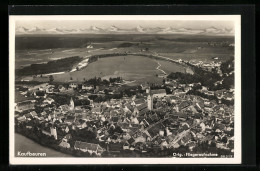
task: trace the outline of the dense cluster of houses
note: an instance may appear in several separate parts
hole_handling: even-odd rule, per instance
[[[220,68],[221,66],[221,62],[213,61],[207,62],[191,60],[192,61],[187,61],[185,62],[195,66],[199,67],[207,71],[211,71],[210,72],[214,70],[221,76],[222,76],[222,72]],[[219,59],[218,57],[214,57],[214,59],[218,60]]]
[[[71,148],[92,154],[101,155],[104,151],[115,152],[119,152],[123,150],[136,150],[144,153],[156,148],[160,149],[179,148],[181,145],[188,146],[191,151],[202,142],[215,143],[217,148],[219,148],[233,151],[234,145],[234,107],[217,103],[216,101],[203,98],[198,96],[186,94],[195,84],[179,84],[174,81],[167,81],[165,84],[174,90],[171,94],[166,94],[165,89],[150,90],[149,86],[140,86],[146,90],[141,96],[124,97],[120,99],[112,99],[108,101],[97,103],[89,100],[88,95],[84,94],[79,98],[85,98],[90,101],[89,108],[81,106],[76,106],[72,97],[70,103],[58,106],[54,105],[50,107],[56,101],[48,96],[56,92],[61,92],[78,89],[78,84],[71,82],[67,88],[61,85],[55,88],[55,86],[47,83],[35,86],[27,87],[29,91],[33,91],[35,99],[17,103],[15,107],[17,124],[25,123],[27,129],[32,129],[31,120],[36,120],[41,125],[40,129],[45,135],[54,137],[59,142],[59,146],[63,148]],[[79,131],[85,129],[94,133],[97,141],[107,146],[96,143],[89,143],[87,138],[85,141],[75,140],[72,145],[69,141],[72,137],[71,131]],[[233,91],[228,92],[223,90],[212,92],[207,90],[207,88],[201,88],[203,92],[209,94],[216,94],[220,98],[234,98]],[[97,93],[103,91],[92,85],[82,85],[81,90]],[[39,98],[43,99],[41,106],[43,110],[40,114],[35,112],[35,104]],[[58,129],[63,131],[65,136],[61,136],[57,131]],[[28,110],[28,114],[23,112]]]

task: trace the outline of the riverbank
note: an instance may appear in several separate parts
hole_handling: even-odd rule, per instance
[[[18,133],[15,133],[15,157],[18,157],[18,152],[25,153],[29,152],[28,151],[31,153],[46,153],[46,157],[74,157],[68,154],[62,153],[47,147],[41,145],[26,137]]]

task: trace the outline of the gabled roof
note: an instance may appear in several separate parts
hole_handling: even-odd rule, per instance
[[[129,140],[126,141],[130,144],[131,144],[136,141],[131,137]]]
[[[112,122],[118,122],[118,117],[112,117],[111,121],[112,119]]]
[[[149,109],[147,108],[145,108],[139,112],[139,115],[143,115],[149,111]]]
[[[182,109],[187,107],[191,104],[187,101],[182,102],[180,105],[179,103],[179,108]]]
[[[151,94],[166,94],[166,93],[165,89],[159,89],[155,90],[151,90]]]
[[[137,106],[137,109],[140,111],[145,109],[146,107],[147,109],[147,103],[145,103],[139,106]]]
[[[151,136],[152,137],[153,137],[158,134],[160,130],[164,128],[164,127],[160,122],[154,125],[154,126],[149,129],[148,128],[148,132]]]
[[[43,91],[38,90],[34,93],[38,96],[44,96],[45,94],[45,92]]]
[[[33,116],[37,116],[37,113],[34,111],[33,111],[29,113]]]
[[[128,129],[129,127],[129,123],[119,123],[118,125],[123,129]]]
[[[140,129],[142,125],[138,124],[131,124],[133,128],[137,128]]]
[[[89,150],[94,151],[98,150],[99,146],[99,144],[88,143],[86,142],[76,141],[74,147],[76,148]]]
[[[29,113],[24,115],[26,118],[31,117],[31,114]]]
[[[151,115],[150,116],[150,117],[152,121],[156,121],[159,120],[157,114],[155,113]]]
[[[145,118],[145,119],[148,123],[149,125],[154,121],[149,117]]]
[[[168,119],[166,119],[161,123],[166,127],[171,124],[170,120]]]
[[[143,99],[137,99],[133,101],[136,103],[134,104],[140,104],[145,103],[145,100]]]

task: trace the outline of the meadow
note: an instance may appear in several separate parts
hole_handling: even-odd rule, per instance
[[[16,40],[15,67],[19,68],[37,63],[41,63],[68,57],[75,56],[86,58],[92,55],[118,53],[123,53],[127,52],[132,53],[156,54],[174,59],[190,60],[207,62],[216,61],[226,61],[234,57],[234,47],[228,46],[234,43],[234,37],[194,35],[111,35],[97,35],[51,35],[53,36],[43,35],[16,36]],[[80,71],[72,72],[68,72],[64,74],[54,75],[54,80],[59,81],[82,81],[96,76],[105,78],[115,76],[120,76],[130,80],[156,81],[157,82],[162,80],[155,75],[163,73],[155,68],[159,65],[154,59],[150,59],[143,57],[131,56],[127,56],[127,58],[121,57],[110,57],[106,59],[99,59],[99,61],[89,64],[86,68]],[[160,69],[164,70],[167,74],[171,72],[182,72],[185,70],[181,66],[164,61],[159,61],[161,65]],[[94,47],[89,48],[89,44]]]
[[[65,74],[54,75],[54,80],[61,82],[66,81],[64,82],[72,81],[81,82],[89,79],[95,77],[100,77],[104,79],[108,79],[111,77],[121,77],[127,80],[131,81],[136,80],[136,83],[145,82],[152,82],[156,83],[162,81],[162,78],[158,78],[157,75],[163,73],[156,69],[158,65],[157,61],[153,59],[145,57],[135,56],[128,56],[121,56],[113,57],[101,58],[97,61],[89,64],[85,69],[79,71],[71,72],[63,73]],[[168,63],[164,61],[158,61],[163,63],[163,65],[167,63],[167,66],[163,67],[166,68],[168,72],[177,72],[175,71],[183,72],[185,71],[183,67],[173,63]]]

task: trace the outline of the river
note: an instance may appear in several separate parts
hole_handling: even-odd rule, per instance
[[[20,134],[15,133],[15,156],[17,157],[18,152],[25,153],[29,151],[29,152],[34,153],[46,153],[46,157],[73,157],[73,156],[59,152],[50,148],[44,147],[28,138]]]

